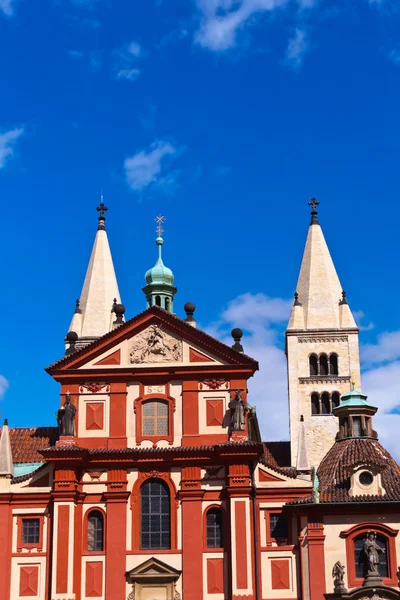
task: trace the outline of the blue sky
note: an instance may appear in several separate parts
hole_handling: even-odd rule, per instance
[[[143,274],[156,260],[154,215],[166,214],[164,258],[174,272],[179,290],[175,306],[179,315],[186,300],[195,301],[200,324],[223,337],[233,323],[246,329],[246,350],[260,360],[262,369],[251,391],[267,438],[287,438],[286,390],[282,335],[296,281],[309,219],[307,202],[314,194],[320,201],[320,219],[341,280],[362,327],[363,388],[381,408],[377,424],[383,440],[394,451],[393,435],[400,425],[400,329],[398,269],[400,94],[400,1],[236,0],[0,0],[0,168],[1,232],[0,238],[2,349],[0,356],[1,410],[13,426],[53,424],[59,388],[42,369],[61,356],[75,298],[79,296],[96,228],[96,208],[102,188],[108,206],[107,227],[123,300],[129,317],[144,309]]]

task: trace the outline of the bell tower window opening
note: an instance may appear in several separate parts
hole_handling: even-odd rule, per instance
[[[142,436],[148,436],[168,435],[169,431],[169,413],[168,402],[160,400],[150,400],[142,403]]]
[[[156,479],[152,479],[145,482],[140,489],[140,548],[144,550],[161,550],[170,549],[170,541],[171,537],[170,532],[170,495],[168,487],[163,481]]]
[[[321,354],[319,358],[319,375],[323,376],[327,376],[329,374],[328,363],[328,358],[326,354]]]
[[[332,415],[332,409],[340,405],[340,393],[336,391],[331,393],[327,392],[320,394],[314,391],[311,395],[311,416],[320,415]]]
[[[311,354],[309,357],[310,376],[317,376],[319,371],[318,358],[319,357],[315,354]]]
[[[155,298],[155,305],[159,306],[160,308],[161,306],[161,298],[158,294]]]
[[[328,358],[327,354],[323,353],[318,355],[314,353],[309,356],[309,373],[310,377],[318,376],[325,377],[331,375],[338,376],[339,372],[338,367],[338,355],[335,353],[331,353]]]
[[[170,305],[169,298],[166,297],[164,302],[165,306],[165,310],[168,311],[170,310]]]
[[[329,369],[330,375],[338,375],[338,355],[335,353],[331,353],[329,357]]]

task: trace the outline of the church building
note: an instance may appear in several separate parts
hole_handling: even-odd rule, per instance
[[[158,217],[156,263],[145,275],[143,312],[126,320],[106,230],[106,206],[101,201],[95,239],[83,287],[65,339],[65,353],[45,370],[60,386],[60,399],[53,399],[59,425],[52,427],[10,428],[5,420],[0,436],[0,600],[400,600],[400,468],[378,440],[373,421],[377,409],[361,388],[357,327],[318,220],[317,200],[311,199],[311,219],[285,341],[287,361],[290,441],[270,442],[261,438],[255,405],[262,411],[262,400],[248,393],[248,383],[258,369],[257,357],[248,357],[240,328],[232,329],[232,345],[227,345],[197,327],[194,304],[187,302],[181,319],[173,273],[163,262],[162,217]],[[51,415],[42,414],[43,423],[51,421]]]

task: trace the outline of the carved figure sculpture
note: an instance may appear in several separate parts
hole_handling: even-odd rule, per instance
[[[234,399],[229,402],[229,408],[231,412],[231,420],[230,427],[232,431],[244,431],[246,422],[245,416],[248,411],[247,405],[241,397],[241,391],[237,389]]]
[[[337,592],[341,592],[345,591],[344,578],[344,574],[345,570],[343,565],[342,565],[340,561],[337,561],[334,565],[332,571],[332,576],[334,580],[334,591]]]
[[[386,552],[376,543],[376,533],[373,531],[369,531],[364,541],[364,557],[366,565],[367,576],[379,576],[379,552]]]
[[[182,360],[182,342],[162,331],[161,326],[154,324],[147,329],[139,334],[134,338],[130,355],[130,362],[137,364],[145,362],[159,362],[178,361]]]
[[[76,412],[76,408],[71,402],[71,398],[69,394],[67,394],[64,404],[58,411],[57,417],[60,430],[60,434],[63,436],[74,436],[74,420]]]

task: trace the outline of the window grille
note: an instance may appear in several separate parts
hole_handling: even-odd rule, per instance
[[[223,537],[222,528],[223,518],[222,511],[217,508],[211,508],[207,513],[206,519],[207,533],[207,548],[223,548]]]
[[[168,435],[169,431],[169,411],[168,402],[157,400],[155,401],[147,401],[142,404],[142,435],[148,435],[152,436],[163,435]]]
[[[142,485],[140,493],[141,503],[141,549],[170,549],[170,496],[168,486],[163,482],[157,479],[153,479],[146,482]]]
[[[29,519],[23,519],[22,524],[22,540],[23,544],[38,544],[40,537],[40,519],[36,518],[31,518]]]
[[[102,513],[99,511],[93,511],[89,514],[88,521],[88,532],[87,547],[88,551],[104,551],[104,521]]]

